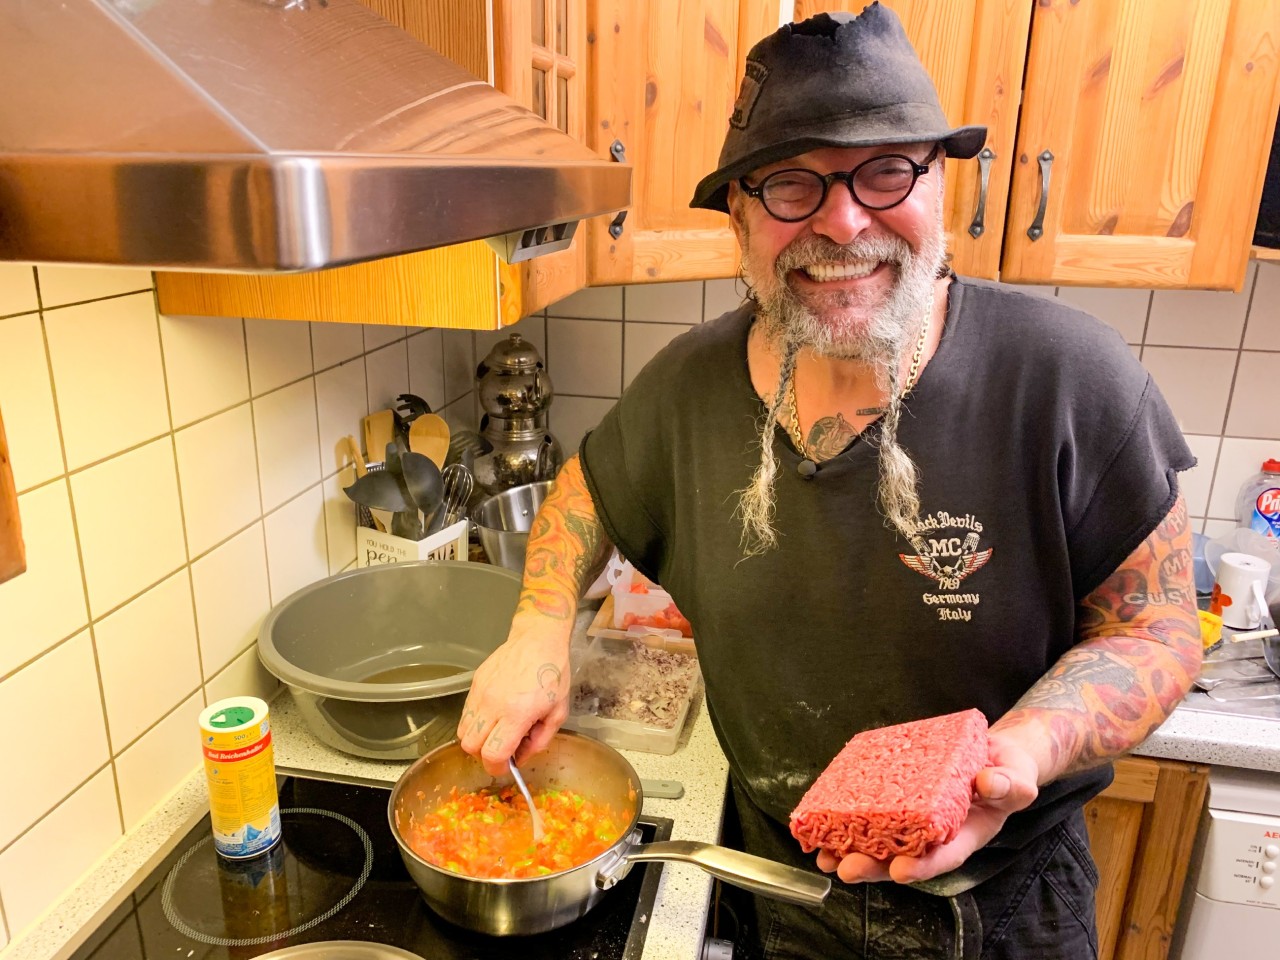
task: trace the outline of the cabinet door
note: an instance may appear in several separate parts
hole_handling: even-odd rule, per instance
[[[1003,280],[1066,284],[1239,289],[1244,276],[1277,109],[1277,46],[1280,42],[1280,0],[1119,0],[1084,4],[1077,0],[1039,0],[1034,10],[1002,271]]]
[[[586,0],[493,0],[495,86],[576,140],[585,141],[588,85],[586,70],[587,23]],[[504,326],[586,286],[586,229],[582,224],[569,249],[512,266],[498,260]]]
[[[645,0],[590,0],[589,65],[593,94],[588,113],[589,140],[600,156],[610,156],[610,146],[617,140],[634,170],[631,205],[615,236],[610,233],[611,217],[595,218],[588,226],[588,277],[593,285],[734,276],[737,268],[737,248],[725,214],[688,208],[697,181],[715,168],[736,93],[736,79],[742,54],[738,40],[739,8],[738,0],[686,0],[680,3],[652,3]]]
[[[944,220],[954,267],[961,274],[993,279],[997,276],[1017,121],[1017,112],[1031,8],[1027,0],[882,0],[898,16],[907,35],[938,90],[943,112],[951,125],[984,124],[988,126],[986,149],[979,159],[946,161],[946,192]],[[796,0],[794,10],[797,21],[819,12],[844,11],[860,13],[871,0]]]

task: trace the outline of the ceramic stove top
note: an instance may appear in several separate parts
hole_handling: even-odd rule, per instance
[[[390,789],[292,776],[281,779],[279,789],[283,839],[272,851],[248,861],[228,861],[215,854],[207,815],[73,954],[71,960],[244,960],[297,944],[331,940],[362,940],[394,945],[429,960],[497,960],[518,952],[524,959],[639,960],[663,864],[640,864],[583,918],[548,934],[516,938],[489,937],[452,926],[431,912],[405,869],[386,818]],[[645,841],[670,838],[672,822],[667,818],[640,818]]]

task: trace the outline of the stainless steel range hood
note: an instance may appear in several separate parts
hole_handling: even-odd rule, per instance
[[[566,245],[576,220],[621,209],[630,202],[630,167],[607,161],[353,0],[0,0],[0,260],[72,262],[200,270],[266,272],[315,269],[507,234],[510,259]]]

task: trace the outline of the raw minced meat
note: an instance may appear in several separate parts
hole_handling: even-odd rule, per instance
[[[790,831],[807,853],[822,848],[842,857],[857,851],[882,860],[897,855],[920,857],[929,846],[951,841],[968,814],[975,776],[988,762],[987,722],[980,710],[972,710],[866,731],[853,737],[820,775],[790,815]]]
[[[650,647],[638,640],[611,644],[607,648],[595,647],[574,669],[573,712],[593,714],[603,718],[629,721],[668,730],[675,726],[682,708],[692,697],[700,678],[697,657]]]

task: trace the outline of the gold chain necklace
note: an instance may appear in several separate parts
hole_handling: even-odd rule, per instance
[[[795,372],[794,367],[787,383],[788,430],[794,444],[804,458],[813,459],[803,438],[798,419],[795,384]],[[916,343],[906,383],[901,393],[901,398],[905,399],[911,392],[916,383],[931,325],[931,317],[926,317],[921,333]]]

